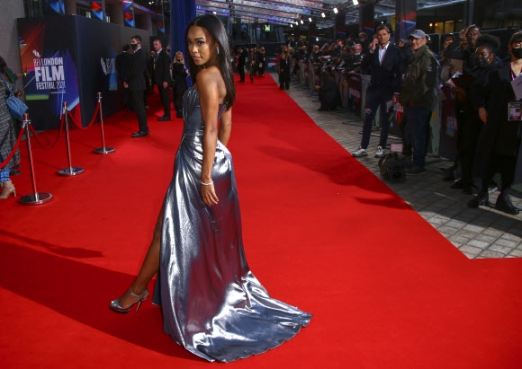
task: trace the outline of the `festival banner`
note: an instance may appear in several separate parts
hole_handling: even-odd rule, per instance
[[[396,35],[395,40],[403,39],[407,39],[416,27],[417,0],[396,0],[396,29],[395,31]]]
[[[105,113],[109,115],[122,108],[117,89],[117,81],[114,63],[117,51],[121,46],[121,26],[103,23],[84,17],[66,16],[54,17],[18,18],[18,31],[22,69],[27,72],[23,80],[26,100],[33,125],[38,129],[54,129],[58,128],[64,102],[79,124],[88,125],[95,110],[97,93],[102,92]]]
[[[65,15],[65,11],[64,0],[45,0],[44,5],[43,13],[46,15]]]
[[[161,37],[161,35],[165,35],[165,23],[164,12],[163,3],[161,3],[156,13],[156,21],[158,33]]]
[[[105,21],[105,10],[104,12],[105,6],[105,0],[91,0],[90,5],[91,18],[94,19]]]
[[[122,3],[123,17],[124,21],[124,25],[128,27],[135,27],[134,11],[134,7],[133,0],[124,0]]]

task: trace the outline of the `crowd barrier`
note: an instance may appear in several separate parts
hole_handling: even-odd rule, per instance
[[[430,140],[428,143],[428,153],[434,155],[439,156],[452,161],[456,159],[456,135],[457,123],[455,111],[455,97],[449,89],[444,87],[436,93],[438,97],[434,105],[430,122]],[[356,74],[347,75],[338,70],[334,70],[332,75],[338,86],[340,91],[342,102],[342,106],[352,112],[359,117],[361,121],[364,120],[366,99],[371,77],[370,75]],[[297,80],[304,86],[313,90],[316,83],[319,83],[316,77],[316,72],[312,63],[308,62],[299,61],[297,73]],[[390,135],[401,137],[401,132],[400,125],[403,115],[403,110],[400,104],[395,104],[392,112],[390,112]],[[381,117],[378,110],[373,121],[374,130],[380,129],[379,118]]]
[[[102,147],[94,149],[93,152],[99,154],[109,154],[116,150],[111,147],[106,147],[103,123],[103,114],[101,104],[102,95],[99,91],[97,97],[98,100],[93,117],[86,127],[81,126],[67,108],[67,103],[64,101],[59,127],[56,138],[49,146],[44,145],[39,139],[32,125],[28,114],[24,115],[20,131],[16,141],[9,155],[0,165],[0,169],[5,167],[12,158],[18,149],[24,134],[26,138],[30,174],[33,190],[33,194],[22,197],[19,202],[26,205],[37,205],[46,203],[52,199],[52,194],[44,192],[39,193],[37,190],[34,172],[33,157],[31,142],[31,136],[45,150],[52,150],[60,140],[62,130],[65,130],[68,168],[62,169],[56,173],[62,176],[74,176],[83,173],[85,169],[72,166],[71,152],[69,132],[69,118],[78,129],[88,129],[93,125],[97,118],[99,118],[100,124]]]

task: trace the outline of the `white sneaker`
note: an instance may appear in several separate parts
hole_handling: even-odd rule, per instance
[[[367,150],[362,148],[363,147],[359,147],[356,151],[351,154],[355,157],[360,157],[367,156],[368,154]]]
[[[378,146],[376,151],[375,156],[376,158],[380,158],[384,156],[384,149],[380,146]]]

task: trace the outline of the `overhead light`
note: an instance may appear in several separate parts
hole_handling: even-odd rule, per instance
[[[316,38],[316,42],[319,42],[319,38],[317,36]]]
[[[213,11],[213,14],[216,15],[217,14],[216,11]]]
[[[338,13],[338,9],[335,7],[334,6],[333,11],[336,15]]]
[[[301,19],[300,23],[303,24],[304,24],[304,21]]]
[[[290,24],[290,27],[293,28],[293,24]]]
[[[353,5],[358,5],[358,0],[353,0]]]
[[[294,22],[297,24],[295,25],[299,25],[299,22],[298,21]]]
[[[322,18],[325,18],[326,16],[324,12],[321,13]]]
[[[309,22],[312,22],[312,18],[310,16],[309,18]]]

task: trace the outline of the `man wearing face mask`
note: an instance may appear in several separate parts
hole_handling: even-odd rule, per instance
[[[149,133],[145,108],[144,101],[145,91],[147,87],[147,82],[145,77],[147,65],[147,57],[141,46],[141,37],[138,35],[131,37],[130,45],[133,52],[133,56],[129,71],[124,86],[129,88],[132,94],[133,100],[133,104],[138,120],[139,126],[139,130],[133,133],[131,137],[138,138],[148,136]]]
[[[483,125],[478,142],[476,154],[475,174],[482,180],[482,187],[478,195],[467,203],[469,207],[475,208],[481,205],[487,205],[489,196],[488,186],[494,174],[499,171],[501,178],[500,194],[495,203],[496,209],[509,214],[516,215],[521,210],[513,205],[509,196],[509,192],[513,184],[522,183],[522,120],[511,120],[508,116],[509,103],[517,102],[511,82],[522,75],[522,30],[513,34],[508,46],[511,53],[510,57],[502,61],[488,72],[487,81],[480,96],[484,99],[479,104],[479,115]],[[483,52],[479,57],[487,58]]]

